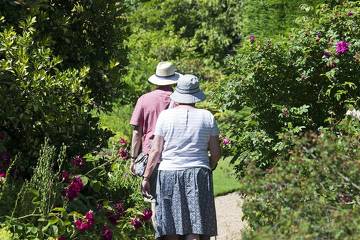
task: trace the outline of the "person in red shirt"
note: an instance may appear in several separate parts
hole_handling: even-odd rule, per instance
[[[169,62],[160,62],[157,66],[155,74],[147,80],[158,87],[156,89],[143,95],[138,99],[131,118],[130,123],[133,127],[131,146],[131,152],[130,152],[132,161],[130,166],[130,170],[134,175],[134,161],[141,151],[147,155],[151,147],[151,141],[153,137],[157,119],[161,111],[168,108],[171,108],[171,103],[170,96],[173,92],[172,85],[176,84],[178,79],[182,75],[176,72],[175,66]],[[151,177],[152,186],[155,186],[151,190],[151,198],[155,199],[155,191],[157,172],[155,171]],[[152,201],[152,207],[154,210],[154,201]]]

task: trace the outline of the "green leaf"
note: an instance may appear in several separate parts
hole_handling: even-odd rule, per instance
[[[88,183],[89,181],[89,178],[86,176],[82,175],[78,175],[81,179],[85,187]]]

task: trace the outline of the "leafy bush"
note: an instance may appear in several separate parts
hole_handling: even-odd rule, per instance
[[[359,2],[345,2],[332,8],[327,5],[321,5],[314,18],[303,17],[297,20],[303,28],[296,30],[284,41],[275,43],[271,41],[252,37],[241,47],[235,57],[229,58],[227,72],[229,74],[227,84],[222,85],[217,96],[225,111],[219,113],[228,136],[231,136],[233,159],[239,177],[242,177],[242,192],[246,194],[244,208],[244,215],[252,229],[244,233],[244,239],[358,239],[360,235],[359,186],[359,124],[358,120],[343,119],[348,109],[359,108],[360,40]],[[358,110],[347,113],[359,118]]]
[[[0,2],[0,16],[4,16],[6,20],[5,25],[10,26],[17,26],[19,20],[24,20],[30,17],[36,17],[37,21],[33,26],[37,29],[34,33],[34,40],[48,47],[58,56],[63,60],[56,65],[59,70],[64,71],[70,68],[80,69],[84,67],[88,67],[88,73],[80,84],[90,91],[89,95],[92,100],[92,108],[99,108],[107,110],[111,110],[111,105],[113,100],[119,97],[123,98],[126,93],[125,85],[120,78],[124,71],[124,67],[127,62],[127,57],[123,42],[127,38],[125,12],[127,11],[123,2],[114,0],[94,0],[89,2],[85,2],[81,0],[69,1],[56,0],[24,1],[6,0]]]
[[[14,239],[90,239],[151,239],[153,234],[150,222],[151,212],[143,201],[139,188],[139,179],[127,173],[129,168],[128,153],[129,145],[125,139],[121,139],[113,148],[101,152],[73,158],[69,167],[62,164],[66,158],[63,151],[57,156],[55,147],[51,146],[46,142],[43,146],[40,155],[34,174],[29,181],[21,182],[9,175],[6,180],[10,183],[5,185],[0,182],[1,191],[0,200],[0,233],[5,236],[12,235]],[[57,168],[52,165],[57,162]]]
[[[93,117],[90,112],[93,105],[89,89],[82,86],[89,72],[89,68],[85,67],[79,70],[74,69],[58,70],[59,64],[63,61],[58,57],[54,56],[51,50],[45,46],[38,45],[34,38],[36,31],[32,26],[36,23],[36,18],[29,18],[25,21],[20,22],[19,26],[22,30],[18,34],[13,27],[9,27],[0,32],[0,112],[1,110],[0,121],[1,130],[6,131],[8,138],[6,143],[10,152],[14,154],[22,152],[23,156],[22,161],[18,163],[17,170],[21,172],[29,172],[29,167],[34,165],[32,161],[37,157],[39,147],[45,137],[49,138],[51,143],[59,148],[64,142],[69,147],[67,153],[71,156],[85,153],[105,145],[110,132],[98,128],[98,118]]]
[[[310,21],[307,17],[300,22],[303,28],[294,32],[286,42],[275,43],[253,39],[244,44],[235,57],[229,59],[227,71],[229,75],[228,83],[223,85],[218,94],[220,103],[225,103],[223,107],[231,112],[247,111],[250,107],[251,112],[240,119],[234,118],[228,123],[239,127],[230,129],[235,145],[236,157],[236,164],[239,174],[243,175],[246,171],[246,166],[253,164],[264,169],[271,167],[274,163],[274,158],[282,152],[286,152],[292,143],[286,137],[288,132],[297,134],[307,130],[317,131],[320,126],[329,126],[340,120],[350,106],[359,107],[359,88],[360,60],[359,56],[360,48],[360,17],[358,13],[360,6],[358,2],[347,2],[332,9],[323,4],[318,10],[315,18]]]
[[[360,235],[360,167],[359,163],[360,159],[359,145],[360,135],[359,119],[353,120],[347,118],[335,129],[322,129],[319,134],[311,132],[300,138],[293,138],[294,147],[290,150],[290,157],[286,154],[278,158],[277,165],[265,172],[255,168],[251,168],[251,173],[245,177],[242,191],[247,195],[244,207],[244,213],[253,230],[245,233],[245,239],[358,239]]]

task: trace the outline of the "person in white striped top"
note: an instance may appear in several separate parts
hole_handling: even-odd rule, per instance
[[[174,92],[170,97],[173,101],[177,103],[177,107],[162,111],[157,121],[154,136],[153,145],[149,154],[149,159],[142,183],[142,191],[145,196],[149,196],[150,188],[149,179],[158,159],[160,161],[156,191],[156,237],[167,240],[178,239],[184,236],[186,240],[207,239],[217,235],[217,229],[211,170],[216,166],[220,156],[219,131],[214,117],[208,110],[195,108],[195,103],[205,99],[204,93],[200,90],[198,77],[187,74],[180,77]]]

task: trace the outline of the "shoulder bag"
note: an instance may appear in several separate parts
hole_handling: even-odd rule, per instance
[[[136,158],[134,162],[134,171],[136,176],[143,177],[146,167],[148,160],[149,155],[142,152],[136,157]]]

